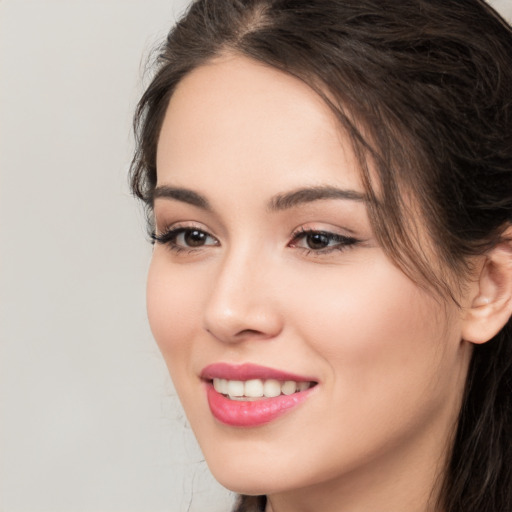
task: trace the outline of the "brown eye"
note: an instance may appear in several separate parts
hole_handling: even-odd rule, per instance
[[[202,231],[196,230],[188,230],[183,233],[183,237],[185,244],[190,247],[199,247],[205,245],[206,241],[207,241],[208,235]]]
[[[360,242],[359,240],[352,237],[348,237],[340,234],[323,231],[301,230],[294,235],[290,245],[292,247],[303,249],[320,254],[326,254],[333,251],[340,251],[344,250],[350,246],[354,246]]]
[[[322,233],[314,233],[306,235],[305,240],[308,247],[313,250],[318,250],[323,249],[329,246],[331,240],[328,236]]]
[[[182,227],[168,230],[160,234],[154,233],[152,236],[153,241],[159,244],[166,245],[173,250],[178,251],[186,249],[191,250],[196,249],[200,249],[207,246],[215,246],[219,245],[218,240],[207,232],[199,229]]]

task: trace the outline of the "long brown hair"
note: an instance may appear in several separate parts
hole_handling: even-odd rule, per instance
[[[418,283],[448,300],[453,300],[462,277],[469,269],[469,256],[482,253],[501,240],[503,232],[512,219],[512,28],[482,0],[197,0],[169,34],[157,57],[154,78],[140,101],[135,118],[136,150],[131,169],[132,191],[151,209],[156,177],[156,150],[160,129],[169,100],[180,80],[193,69],[226,52],[241,54],[300,78],[325,99],[349,136],[360,163],[361,175],[369,197],[369,215],[377,237],[391,259]],[[438,506],[446,512],[512,512],[512,327],[511,320],[491,342],[475,347],[458,424],[443,483]],[[437,264],[427,261],[419,235],[426,231],[437,256]]]

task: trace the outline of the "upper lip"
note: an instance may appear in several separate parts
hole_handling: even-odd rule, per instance
[[[284,371],[249,363],[239,364],[234,364],[219,362],[207,366],[202,370],[200,375],[203,380],[211,380],[215,378],[230,380],[237,380],[244,381],[254,379],[262,379],[260,380],[273,379],[283,381],[308,382],[316,382],[315,379],[305,376],[301,376]]]

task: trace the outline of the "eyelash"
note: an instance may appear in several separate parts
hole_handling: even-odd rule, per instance
[[[327,254],[337,251],[343,251],[361,242],[354,237],[350,237],[343,235],[326,231],[301,228],[292,234],[292,240],[288,246],[296,247],[297,242],[313,236],[320,237],[324,237],[328,243],[334,242],[336,244],[331,246],[329,245],[323,248],[317,249],[302,247],[297,247],[307,252],[306,254],[320,255]]]
[[[189,234],[195,232],[215,240],[217,244],[205,244],[208,246],[213,246],[218,245],[218,241],[211,235],[202,229],[191,226],[183,227],[185,226],[177,226],[167,230],[160,234],[152,233],[151,235],[152,243],[155,243],[168,246],[167,247],[171,250],[177,253],[185,251],[189,253],[202,249],[205,245],[202,245],[197,247],[193,247],[181,245],[176,242],[177,237],[183,234]]]
[[[296,248],[303,251],[308,255],[322,255],[331,253],[337,251],[343,251],[361,242],[361,241],[355,238],[326,231],[301,228],[292,234],[291,240],[288,245],[289,247]],[[215,246],[219,245],[218,240],[204,230],[192,226],[188,227],[178,226],[170,229],[160,234],[152,233],[151,235],[152,243],[156,243],[168,246],[169,249],[177,253],[186,252],[191,253],[202,249],[209,246]],[[194,247],[177,244],[177,236],[194,233],[193,232],[216,241],[212,244],[205,244]],[[311,247],[298,247],[298,243],[302,240],[307,240],[308,237],[322,237],[329,245],[334,241],[334,245],[316,249]]]

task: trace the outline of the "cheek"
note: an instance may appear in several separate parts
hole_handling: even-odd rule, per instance
[[[356,400],[360,406],[364,401],[369,405],[366,410],[383,411],[395,401],[414,401],[415,397],[427,394],[434,399],[440,397],[450,378],[450,369],[457,365],[458,343],[457,323],[449,312],[387,261],[375,261],[358,269],[351,267],[350,272],[331,273],[328,279],[319,274],[315,278],[315,286],[310,285],[288,297],[289,304],[294,310],[293,316],[300,320],[301,337],[308,341],[312,350],[326,362],[333,388],[339,390],[341,399],[347,403]]]
[[[161,248],[156,248],[149,270],[147,284],[147,310],[149,322],[153,335],[173,376],[175,368],[184,366],[190,346],[190,341],[194,331],[197,327],[201,301],[200,292],[187,277],[187,272],[174,272],[166,260],[165,255],[158,252]]]

